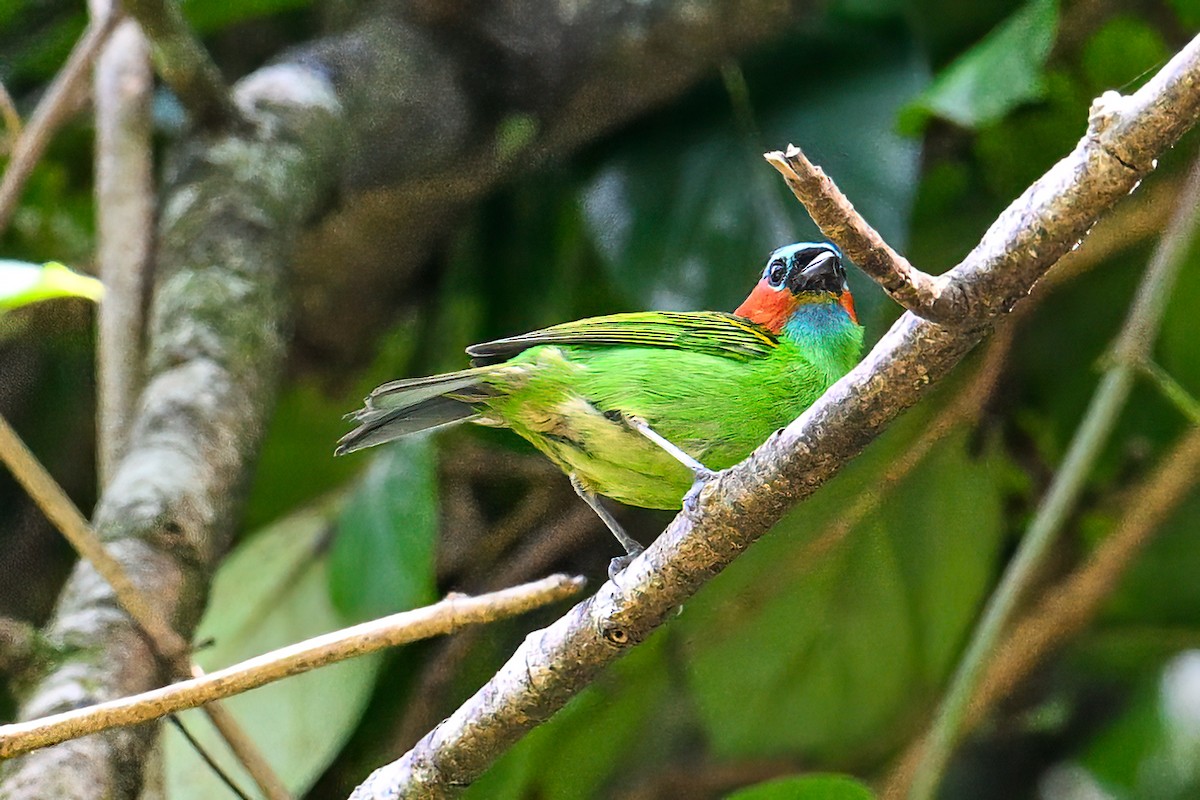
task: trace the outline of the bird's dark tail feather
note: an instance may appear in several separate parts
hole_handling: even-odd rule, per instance
[[[457,372],[421,378],[396,380],[379,386],[365,400],[364,407],[350,415],[360,425],[339,440],[335,455],[341,455],[390,441],[408,434],[466,421],[478,415],[474,402],[488,394],[480,379],[494,368],[480,367]]]

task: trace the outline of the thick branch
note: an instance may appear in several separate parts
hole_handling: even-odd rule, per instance
[[[240,98],[256,129],[193,140],[174,158],[162,207],[157,255],[159,267],[148,347],[148,379],[124,455],[98,505],[94,525],[143,596],[186,637],[198,619],[212,569],[228,544],[250,462],[256,454],[285,351],[286,314],[284,278],[290,243],[320,198],[340,134],[340,106],[325,79],[307,70],[278,68],[261,72],[242,88]],[[28,719],[143,691],[162,684],[160,666],[139,630],[120,609],[110,588],[88,562],[80,562],[67,584],[47,633],[52,642],[70,645],[73,653],[25,694],[19,716]],[[134,797],[140,782],[140,766],[154,728],[145,726],[77,740],[5,762],[0,771],[0,798]]]
[[[355,791],[354,798],[447,798],[479,776],[501,754],[531,728],[548,718],[630,646],[644,639],[697,590],[765,532],[794,504],[810,495],[883,430],[903,410],[914,404],[985,334],[991,314],[1011,307],[1061,254],[1068,252],[1096,219],[1132,188],[1141,175],[1111,154],[1129,147],[1122,135],[1135,135],[1141,155],[1162,153],[1193,123],[1200,104],[1200,42],[1197,38],[1101,128],[1094,125],[1075,150],[1026,191],[989,230],[980,245],[948,275],[945,297],[960,298],[979,318],[951,330],[905,313],[865,360],[793,423],[772,437],[744,461],[705,486],[694,506],[686,508],[647,551],[619,576],[547,629],[531,634],[505,666],[480,691],[399,760],[378,770]],[[1146,93],[1170,93],[1174,103],[1160,103]]]
[[[333,663],[413,641],[452,633],[464,626],[481,624],[519,614],[576,595],[585,581],[556,574],[542,580],[477,597],[452,596],[434,605],[399,613],[300,642],[196,678],[94,706],[64,712],[50,717],[0,726],[0,759],[113,728],[148,722],[167,715],[206,704]],[[0,618],[0,643],[4,634],[4,620]]]

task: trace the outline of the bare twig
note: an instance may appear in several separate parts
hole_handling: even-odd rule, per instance
[[[785,152],[773,151],[764,154],[764,158],[778,171],[824,234],[841,248],[859,268],[872,277],[894,300],[907,309],[933,322],[958,322],[964,320],[966,309],[955,308],[953,314],[943,314],[936,303],[941,294],[941,281],[916,269],[902,256],[893,250],[856,210],[848,199],[821,168],[812,164],[798,147],[790,144]]]
[[[833,386],[798,419],[772,437],[744,461],[710,482],[646,551],[617,577],[550,627],[531,635],[484,687],[398,761],[377,770],[354,792],[354,798],[447,798],[472,781],[521,736],[554,713],[620,655],[668,619],[683,602],[770,528],[792,505],[812,494],[900,413],[923,397],[985,334],[995,316],[1011,308],[1055,260],[1075,246],[1098,217],[1130,191],[1152,167],[1154,159],[1195,123],[1200,107],[1200,37],[1169,62],[1161,72],[1130,98],[1107,97],[1095,106],[1087,137],[1011,205],[963,262],[948,273],[942,296],[963,303],[975,316],[970,324],[942,327],[905,313],[862,363]]]
[[[56,76],[36,108],[13,148],[11,157],[0,184],[0,235],[5,231],[17,206],[24,185],[55,133],[74,111],[85,90],[89,69],[104,42],[116,25],[117,17],[111,14],[101,19],[92,21],[73,49],[66,63]]]
[[[1126,401],[1141,363],[1153,346],[1171,288],[1195,236],[1200,214],[1200,160],[1196,161],[1177,208],[1153,258],[1126,321],[1113,346],[1113,358],[1070,445],[1064,460],[1019,548],[987,606],[953,678],[927,738],[924,757],[913,778],[911,798],[925,800],[933,796],[970,712],[970,702],[1018,605],[1045,563],[1057,534],[1069,515]]]
[[[153,234],[154,210],[150,104],[153,82],[146,43],[135,20],[122,21],[97,59],[94,82],[96,133],[95,183],[97,240],[96,269],[107,290],[98,315],[97,372],[97,412],[99,484],[104,487],[123,448],[141,382],[142,347],[150,252]],[[111,12],[111,0],[91,0],[92,18],[101,18]]]
[[[1114,530],[1079,569],[1046,592],[1038,606],[1016,625],[998,650],[969,705],[964,732],[979,724],[990,710],[1032,672],[1034,668],[1088,625],[1140,551],[1200,480],[1200,430],[1191,430],[1146,481],[1128,493],[1129,506]],[[902,798],[924,753],[925,739],[920,739],[912,744],[893,768],[882,797],[894,800]]]
[[[407,611],[296,643],[214,672],[145,693],[36,720],[0,726],[0,759],[75,738],[121,726],[135,725],[224,698],[333,663],[413,641],[452,633],[464,626],[482,624],[518,614],[576,595],[585,583],[582,578],[554,575],[539,581],[476,597],[451,596],[434,605]]]
[[[231,123],[241,118],[219,70],[202,44],[191,30],[175,0],[124,0],[123,5],[127,13],[137,20],[150,42],[152,59],[158,73],[191,113],[197,125],[204,127]]]

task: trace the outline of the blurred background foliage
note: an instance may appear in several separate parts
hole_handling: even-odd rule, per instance
[[[512,434],[464,428],[343,460],[330,457],[346,412],[379,380],[461,367],[465,344],[592,314],[646,308],[733,308],[754,282],[762,257],[777,245],[818,234],[759,153],[795,141],[828,172],[887,240],[934,273],[956,264],[1010,200],[1076,144],[1097,93],[1135,88],[1200,28],[1199,0],[912,0],[838,0],[673,102],[607,136],[569,160],[528,170],[473,208],[411,284],[388,332],[362,344],[362,365],[297,363],[281,396],[254,479],[240,544],[220,573],[200,637],[215,642],[201,657],[209,668],[348,623],[426,603],[449,590],[479,592],[562,568],[601,579],[613,544],[555,471]],[[1069,277],[1038,293],[987,383],[980,355],[685,607],[674,621],[523,742],[466,794],[472,798],[712,797],[783,774],[838,771],[874,783],[926,723],[984,601],[1057,466],[1097,382],[1097,365],[1116,333],[1196,141],[1190,136],[1077,255]],[[1200,796],[1200,498],[1176,512],[1116,589],[1100,619],[1021,685],[959,752],[941,794],[946,798],[1183,798]],[[373,765],[399,754],[487,679],[531,627],[554,619],[561,608],[275,684],[231,702],[293,789],[312,798],[342,797]],[[55,300],[8,313],[0,346],[0,406],[85,510],[95,500],[91,312],[85,300]],[[87,266],[92,248],[91,131],[85,114],[56,141],[35,172],[2,245],[4,257]],[[1187,427],[1184,417],[1149,386],[1138,387],[1067,531],[1046,586],[1100,543],[1138,496],[1129,492]],[[232,80],[317,32],[329,11],[306,0],[186,1],[183,8]],[[72,556],[6,475],[0,485],[0,615],[45,620]],[[35,102],[86,21],[78,3],[13,0],[0,6],[0,78],[24,111]],[[1161,365],[1193,394],[1200,393],[1200,266],[1192,255],[1170,303],[1157,354]],[[171,731],[166,748],[169,798],[226,796],[199,759]],[[869,796],[847,777],[765,784],[738,798]],[[867,278],[850,278],[871,343],[900,313]],[[647,542],[666,524],[669,514],[620,508],[619,517]],[[164,143],[178,130],[178,109],[164,93],[155,112]],[[941,431],[923,459],[896,470],[933,430]],[[514,153],[525,134],[517,117],[510,127]],[[207,742],[203,717],[184,717]],[[0,719],[12,712],[0,691]]]

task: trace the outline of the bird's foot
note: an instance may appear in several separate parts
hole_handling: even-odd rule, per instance
[[[621,556],[616,557],[610,560],[608,568],[608,576],[610,580],[616,581],[618,576],[639,556],[644,552],[644,548],[640,548],[636,550],[628,552]]]
[[[683,509],[690,513],[694,511],[700,495],[704,487],[710,482],[718,477],[720,472],[705,468],[693,470],[694,480],[693,484],[685,494],[682,501]]]

